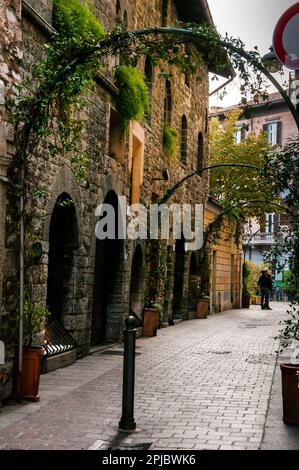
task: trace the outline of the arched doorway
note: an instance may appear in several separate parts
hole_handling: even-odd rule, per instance
[[[62,321],[66,308],[70,314],[69,309],[74,305],[76,284],[75,282],[76,260],[76,253],[78,246],[78,226],[75,207],[71,198],[67,193],[63,193],[58,198],[54,207],[50,223],[49,240],[48,282],[47,285],[47,305],[52,315],[57,319]]]
[[[196,312],[197,294],[198,276],[197,269],[197,265],[196,254],[193,252],[190,259],[189,278],[188,301],[188,319],[194,319],[195,317]]]
[[[130,293],[130,312],[136,314],[140,319],[142,318],[143,304],[144,282],[144,268],[143,255],[142,250],[140,245],[137,245],[134,254],[132,262],[131,272]]]
[[[117,239],[118,229],[118,217],[119,207],[117,194],[113,191],[109,191],[104,201],[105,204],[109,204],[114,208],[115,218],[115,239],[107,239],[102,240],[96,239],[94,283],[93,304],[91,334],[91,346],[105,342],[118,341],[119,337],[119,321],[122,310],[120,307],[120,300],[122,296],[122,274],[123,252],[123,240]]]
[[[185,253],[184,242],[184,238],[176,240],[175,259],[174,286],[173,291],[173,319],[180,319],[184,318],[183,305],[183,297],[184,275]]]

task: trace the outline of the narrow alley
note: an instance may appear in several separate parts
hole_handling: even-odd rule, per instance
[[[37,403],[10,404],[0,410],[0,449],[7,449],[133,449],[255,449],[270,448],[272,442],[276,447],[299,449],[299,431],[282,424],[282,404],[276,382],[272,388],[273,379],[279,381],[279,375],[275,374],[277,341],[275,337],[287,306],[281,303],[272,303],[273,311],[262,311],[256,306],[246,309],[229,311],[200,320],[192,320],[158,330],[158,336],[137,339],[135,415],[138,430],[130,433],[118,432],[118,424],[121,413],[122,365],[121,345],[114,345],[101,352],[97,352],[64,369],[60,369],[42,376],[40,390],[41,400]],[[273,438],[273,420],[275,420],[275,433],[278,439]],[[271,388],[276,396],[270,400]]]

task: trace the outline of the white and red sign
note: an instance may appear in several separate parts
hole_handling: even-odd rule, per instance
[[[273,38],[273,48],[276,55],[280,62],[288,68],[294,70],[299,70],[299,2],[297,2],[284,13],[279,20],[275,28]]]

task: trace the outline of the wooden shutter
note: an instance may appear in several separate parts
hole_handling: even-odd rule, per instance
[[[282,122],[278,121],[280,122],[277,122],[277,144],[280,145],[282,144]]]

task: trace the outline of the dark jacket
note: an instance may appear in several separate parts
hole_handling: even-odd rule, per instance
[[[268,275],[262,274],[259,279],[258,281],[258,285],[262,288],[267,288],[271,290],[272,290],[272,279],[270,275]]]

